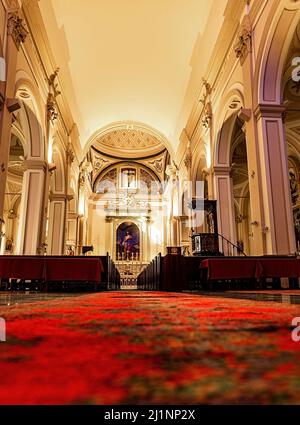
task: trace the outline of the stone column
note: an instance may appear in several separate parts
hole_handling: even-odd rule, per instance
[[[65,214],[66,208],[66,196],[57,194],[50,194],[50,200],[48,237],[47,239],[48,243],[48,253],[51,255],[63,255],[64,253]]]
[[[25,254],[32,255],[36,255],[41,247],[42,241],[41,229],[43,221],[44,212],[43,205],[46,175],[47,171],[47,165],[44,161],[30,160],[25,162],[26,171],[25,171],[23,176],[22,197],[20,209],[20,214],[19,231],[17,245],[17,254],[21,255]]]
[[[169,223],[171,245],[176,247],[177,239],[177,222],[175,218],[174,217],[174,208],[173,210],[175,192],[174,185],[178,183],[178,168],[174,162],[173,163],[173,164],[167,166],[166,173],[170,178],[169,180],[170,188],[170,200],[171,204],[170,217],[170,225]]]
[[[296,247],[293,220],[288,169],[287,147],[285,137],[285,132],[282,117],[284,110],[282,106],[266,105],[259,105],[255,111],[255,116],[257,121],[258,143],[261,173],[261,192],[263,195],[263,208],[265,224],[261,231],[265,234],[266,254],[292,254],[296,252]]]
[[[218,232],[232,243],[236,244],[236,230],[235,221],[234,206],[233,193],[232,180],[230,174],[230,167],[222,166],[214,167],[213,171],[214,185],[214,190],[218,201],[217,204]]]
[[[78,241],[77,243],[78,255],[82,255],[82,246],[86,245],[86,217],[82,215],[79,215],[78,220]]]
[[[71,216],[69,212],[69,202],[72,201],[74,196],[70,192],[70,188],[69,183],[71,179],[71,169],[75,156],[72,145],[70,141],[67,146],[66,153],[66,160],[65,183],[65,189],[66,195],[64,198],[65,203],[64,212],[64,216],[63,218],[64,222],[63,226],[64,226],[63,236],[62,249],[62,254],[65,254],[66,252],[67,245],[69,233],[71,223],[74,223],[73,219],[71,222]]]
[[[114,246],[114,233],[115,229],[113,217],[107,216],[105,218],[105,251],[109,253],[112,258],[118,260],[117,255],[114,257],[114,253],[116,248]]]
[[[253,99],[254,87],[254,59],[252,49],[252,28],[249,16],[247,14],[242,21],[240,32],[235,47],[235,51],[237,58],[239,58],[242,69],[244,93],[244,108],[241,109],[239,116],[245,123],[244,128],[246,139],[247,155],[249,182],[250,204],[250,210],[251,216],[250,220],[251,226],[251,255],[262,255],[266,253],[266,247],[265,234],[263,230],[265,227],[265,222],[263,202],[263,194],[261,190],[261,168],[259,154],[259,141],[257,135],[256,121],[253,113],[254,107]]]
[[[16,11],[12,12],[8,12],[7,42],[6,47],[6,82],[1,82],[0,85],[0,235],[3,222],[3,214],[5,194],[9,155],[11,134],[12,116],[12,110],[8,109],[10,101],[14,98],[15,92],[15,84],[17,60],[18,51],[21,45],[25,40],[28,33],[23,24],[23,20]],[[16,108],[18,103],[14,102],[16,106]]]

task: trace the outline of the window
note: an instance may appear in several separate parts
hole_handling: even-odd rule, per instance
[[[121,171],[121,188],[131,189],[135,189],[137,186],[136,169],[132,168],[122,168]]]

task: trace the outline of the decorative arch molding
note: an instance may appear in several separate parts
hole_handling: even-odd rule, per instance
[[[230,90],[227,95],[222,98],[221,104],[224,105],[223,112],[216,127],[217,128],[216,133],[217,135],[215,144],[215,148],[213,154],[212,163],[214,167],[222,166],[226,166],[226,167],[230,165],[230,161],[231,143],[232,135],[239,110],[243,107],[244,101],[242,92],[238,89],[234,88],[235,89]]]
[[[122,164],[127,166],[130,167],[130,166],[139,168],[140,169],[145,169],[145,170],[156,182],[161,183],[161,181],[157,174],[146,165],[142,163],[137,162],[133,160],[132,161],[128,161],[124,160],[125,161],[119,161],[112,164],[111,164],[102,170],[101,171],[95,179],[94,183],[93,184],[93,192],[95,191],[97,186],[103,177],[110,171],[118,167],[122,166]]]
[[[205,150],[203,149],[202,148],[200,152],[197,152],[197,154],[194,159],[193,162],[191,174],[192,180],[194,182],[196,182],[202,174],[202,170],[204,169],[206,165]]]
[[[16,74],[16,78],[15,89],[16,97],[23,89],[26,93],[27,91],[34,102],[35,110],[36,115],[44,131],[44,121],[43,117],[45,116],[45,107],[46,97],[44,102],[38,89],[35,83],[31,80],[30,75],[23,70],[18,70]]]
[[[118,122],[114,122],[96,131],[88,140],[84,148],[83,153],[83,158],[87,153],[91,146],[99,139],[104,137],[110,133],[114,131],[123,130],[130,130],[134,129],[148,134],[154,137],[159,141],[160,141],[162,145],[166,147],[171,157],[174,157],[174,152],[170,142],[162,133],[150,126],[146,124],[140,122],[134,121],[120,121]]]
[[[254,81],[254,104],[269,104],[280,105],[282,101],[283,89],[281,85],[284,66],[288,55],[288,51],[298,23],[300,19],[300,4],[299,0],[284,0],[275,2],[270,12],[265,26],[265,30],[261,38],[262,42],[259,47],[256,63],[261,65],[255,70]]]
[[[44,135],[43,122],[37,100],[38,96],[36,95],[31,83],[28,81],[23,79],[18,81],[16,87],[16,97],[20,99],[21,103],[21,109],[18,115],[20,120],[19,125],[19,131],[22,130],[25,141],[25,155],[27,159],[44,160],[45,156],[45,140]],[[17,127],[18,123],[14,126]]]

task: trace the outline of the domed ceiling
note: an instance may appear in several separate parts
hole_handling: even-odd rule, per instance
[[[107,155],[116,156],[120,158],[137,158],[151,156],[160,152],[166,148],[154,135],[151,135],[141,130],[132,129],[134,130],[119,129],[121,130],[115,130],[97,139],[93,144],[94,147]]]

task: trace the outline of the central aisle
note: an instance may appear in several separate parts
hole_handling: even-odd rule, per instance
[[[218,298],[187,294],[132,292],[123,291],[97,294],[25,304],[9,307],[0,307],[0,317],[6,318],[7,332],[7,342],[0,343],[0,404],[62,404],[66,403],[131,404],[154,403],[158,404],[239,403],[300,403],[300,344],[291,340],[291,322],[293,317],[300,316],[300,307],[270,302]]]

